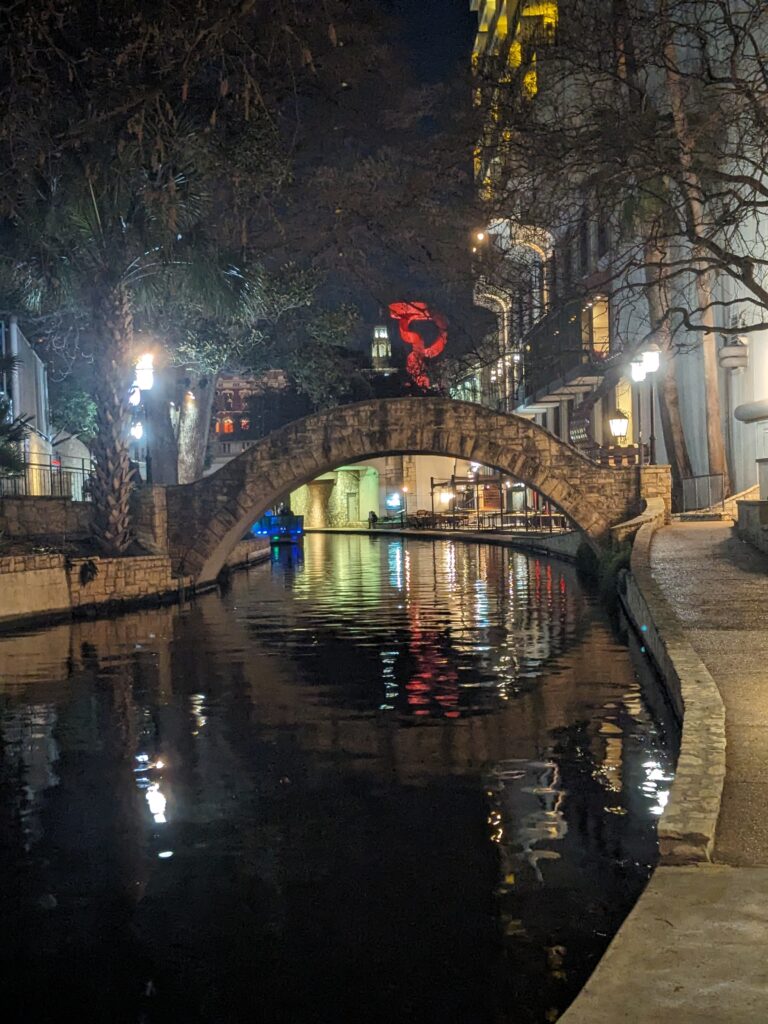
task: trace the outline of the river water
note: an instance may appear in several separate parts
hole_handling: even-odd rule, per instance
[[[418,1022],[422,1024],[538,1024],[555,1020],[577,993],[644,886],[657,854],[655,828],[670,786],[674,735],[650,710],[627,648],[567,565],[492,546],[379,537],[311,535],[302,551],[275,551],[272,562],[235,576],[226,595],[211,594],[191,604],[0,637],[0,877],[5,1021],[246,1022]]]

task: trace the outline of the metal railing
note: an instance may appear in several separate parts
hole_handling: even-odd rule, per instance
[[[65,498],[75,501],[91,501],[90,484],[93,469],[91,460],[53,455],[26,461],[20,472],[0,477],[0,497],[56,497]]]
[[[713,508],[716,504],[723,508],[725,499],[724,488],[724,477],[721,473],[712,475],[700,475],[682,479],[682,492],[683,512],[688,512]]]
[[[476,512],[472,510],[460,510],[438,513],[423,512],[419,514],[400,515],[379,519],[375,528],[380,530],[406,528],[477,532],[533,532],[546,533],[565,532],[571,529],[565,515],[554,509],[529,509],[510,512]]]

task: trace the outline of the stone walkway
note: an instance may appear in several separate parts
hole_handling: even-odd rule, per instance
[[[726,778],[712,864],[658,868],[645,892],[573,1006],[560,1018],[562,1024],[764,1024],[768,1019],[768,818],[764,799],[768,770],[768,623],[765,616],[768,593],[768,558],[736,539],[729,523],[678,523],[660,530],[654,537],[651,549],[652,574],[686,629],[687,638],[709,670],[719,688],[726,710]]]
[[[765,801],[768,767],[768,558],[737,539],[729,523],[678,523],[659,531],[652,541],[651,560],[653,575],[687,631],[688,639],[713,676],[726,706],[726,778],[714,852],[714,861],[735,866],[768,866],[768,816]]]

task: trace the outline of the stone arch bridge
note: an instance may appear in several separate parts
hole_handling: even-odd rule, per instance
[[[148,518],[146,506],[139,516],[139,537],[143,540],[141,524],[152,518],[156,549],[163,546],[183,573],[191,575],[200,586],[215,580],[232,549],[256,519],[292,490],[339,466],[378,456],[405,454],[441,455],[478,462],[510,475],[541,492],[597,545],[608,541],[611,527],[639,513],[648,497],[663,497],[669,507],[669,467],[604,468],[526,418],[494,412],[482,406],[439,397],[369,400],[312,415],[280,428],[233,459],[214,474],[188,485],[152,489],[153,513]]]

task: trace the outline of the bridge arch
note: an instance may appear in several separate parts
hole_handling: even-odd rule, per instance
[[[169,487],[166,494],[169,550],[176,563],[200,585],[215,580],[230,552],[254,521],[286,494],[339,466],[379,456],[406,454],[440,455],[477,462],[516,478],[540,492],[568,516],[581,531],[597,544],[607,539],[611,527],[641,510],[643,471],[638,467],[617,469],[600,467],[529,419],[495,412],[482,406],[439,397],[370,400],[311,415],[280,428],[209,476],[188,485]]]

